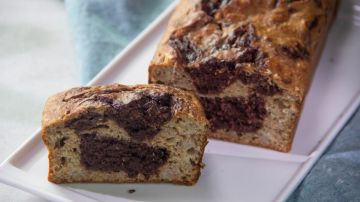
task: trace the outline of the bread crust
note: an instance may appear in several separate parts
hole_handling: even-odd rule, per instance
[[[230,48],[224,51],[211,45],[217,43],[222,47],[227,39],[241,27],[245,27],[245,34],[249,33],[249,26],[254,30],[256,39],[250,42],[250,46],[261,52],[266,54],[265,60],[255,61],[255,64],[245,64],[242,71],[251,74],[255,72],[273,83],[287,96],[294,100],[293,109],[296,117],[287,126],[286,142],[282,146],[268,145],[257,142],[245,141],[240,138],[231,137],[227,132],[217,131],[210,133],[210,137],[233,142],[249,144],[268,148],[284,152],[290,151],[292,142],[304,101],[306,95],[309,89],[315,68],[320,58],[327,34],[335,18],[338,3],[336,0],[276,1],[269,0],[263,1],[246,1],[242,0],[222,1],[181,0],[169,21],[168,26],[149,67],[149,83],[161,83],[194,91],[199,96],[213,96],[202,92],[200,92],[184,69],[193,66],[197,67],[212,57],[222,60],[233,60],[239,49]],[[178,36],[186,36],[188,41],[199,49],[201,53],[196,55],[194,60],[190,54],[190,62],[183,62],[179,57],[179,52],[171,45],[171,41]],[[209,14],[204,9],[203,3],[212,2],[210,7],[216,7],[216,2],[220,2],[215,13]],[[227,86],[223,91],[230,89],[233,86]],[[217,96],[224,97],[223,92]],[[234,96],[230,93],[225,96]],[[186,44],[191,50],[192,46]]]
[[[264,10],[264,14],[260,14],[252,16],[249,14],[244,16],[245,20],[229,19],[233,26],[228,29],[223,31],[223,35],[227,34],[234,30],[236,26],[248,22],[252,22],[255,27],[260,27],[257,29],[258,34],[264,38],[259,43],[267,44],[267,40],[274,39],[278,40],[276,44],[293,45],[294,41],[287,40],[287,36],[298,39],[299,41],[304,42],[308,34],[312,38],[309,47],[310,60],[306,61],[295,62],[286,58],[286,56],[280,54],[272,47],[259,47],[262,49],[269,49],[269,60],[262,73],[266,74],[277,84],[282,88],[294,94],[295,96],[304,97],[309,87],[313,73],[321,55],[322,45],[326,39],[327,33],[336,15],[337,4],[337,0],[321,0],[322,4],[325,8],[318,10],[313,0],[300,2],[294,2],[292,7],[299,9],[296,13],[297,17],[290,21],[286,22],[286,26],[280,27],[280,25],[273,21],[267,22],[267,18],[285,15],[283,9],[275,12],[273,7],[269,6],[274,2],[270,0],[262,1],[254,1],[232,0],[233,4],[227,6],[223,12],[219,20],[227,18],[227,16],[236,15],[237,12],[248,9]],[[195,22],[200,18],[205,18],[206,14],[199,9],[201,0],[181,0],[169,21],[167,28],[152,60],[149,66],[149,80],[151,84],[154,80],[152,70],[159,67],[170,68],[182,66],[177,58],[176,53],[172,47],[168,43],[172,33],[176,30],[181,29]],[[318,28],[309,31],[305,24],[311,22],[317,15],[321,16],[318,23]],[[284,70],[284,66],[290,66],[291,64],[297,67]],[[298,28],[301,36],[297,37],[294,31]],[[292,79],[291,83],[286,82],[286,79]],[[280,34],[287,31],[291,34]],[[284,39],[278,36],[284,35]],[[203,33],[205,38],[207,33]],[[274,46],[273,43],[268,46]]]
[[[188,114],[206,125],[208,122],[203,115],[203,110],[201,105],[196,97],[192,93],[178,89],[168,86],[155,84],[143,85],[137,85],[129,86],[118,84],[112,84],[110,85],[104,85],[88,87],[82,87],[72,88],[68,90],[58,93],[48,98],[45,104],[42,116],[42,128],[44,128],[61,123],[70,118],[75,117],[81,113],[85,110],[91,105],[91,107],[99,107],[102,105],[99,103],[84,103],[80,105],[77,103],[81,103],[81,99],[75,102],[69,101],[72,99],[87,94],[100,94],[105,92],[108,95],[112,94],[111,91],[113,91],[113,94],[120,93],[123,91],[137,91],[151,94],[152,93],[162,93],[167,92],[179,97],[183,97],[185,101],[179,109],[174,111],[175,115]],[[83,100],[87,99],[85,97]]]

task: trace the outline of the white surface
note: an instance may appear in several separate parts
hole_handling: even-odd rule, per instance
[[[87,196],[94,200],[108,201],[135,200],[160,201],[189,201],[190,199],[198,201],[273,201],[284,200],[288,195],[293,190],[334,137],[359,103],[360,80],[356,78],[360,73],[359,63],[360,59],[357,55],[360,51],[360,27],[356,27],[352,18],[354,10],[350,2],[346,0],[346,6],[342,6],[338,19],[331,33],[320,64],[316,73],[310,93],[306,100],[305,108],[296,136],[293,149],[289,155],[269,150],[217,141],[211,141],[206,150],[205,160],[206,166],[198,183],[195,187],[188,187],[164,184],[150,185],[129,184],[125,185],[93,184],[82,184],[57,186],[46,181],[47,167],[46,151],[37,132],[31,140],[23,145],[18,152],[0,167],[0,180],[27,190],[52,200],[69,200],[80,201]],[[119,82],[124,83],[147,83],[147,66],[153,54],[168,18],[166,13],[153,24],[90,83],[99,84]],[[128,189],[136,189],[136,193],[130,194],[126,193]]]
[[[0,117],[0,162],[4,161],[17,148],[39,127],[43,105],[45,100],[49,95],[74,85],[79,85],[79,69],[75,62],[74,52],[67,23],[66,14],[62,1],[58,0],[0,0]],[[13,187],[0,183],[0,202],[22,201],[33,202],[46,201],[38,197]]]

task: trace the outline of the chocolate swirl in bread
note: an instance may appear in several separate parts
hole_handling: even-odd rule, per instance
[[[113,84],[115,85],[76,88],[51,96],[46,103],[43,115],[42,130],[42,137],[49,151],[49,180],[56,183],[81,182],[166,182],[190,185],[195,183],[198,179],[202,162],[203,151],[207,141],[206,133],[209,125],[199,101],[195,96],[182,90],[160,85],[149,85],[127,86]]]
[[[182,0],[171,17],[168,27],[151,63],[149,69],[149,82],[170,85],[193,91],[200,97],[208,118],[212,124],[210,137],[241,143],[255,145],[285,152],[290,150],[293,137],[307,91],[324,42],[336,10],[336,0],[299,0],[295,1],[281,0],[254,0],[250,1],[238,0]],[[263,110],[256,110],[250,101],[254,99],[261,100],[257,106]]]

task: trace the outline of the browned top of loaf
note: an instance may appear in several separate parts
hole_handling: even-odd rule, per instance
[[[205,0],[182,0],[171,18],[165,34],[152,61],[150,68],[155,68],[159,66],[172,68],[173,67],[195,66],[211,58],[230,60],[236,60],[250,48],[257,50],[256,55],[241,64],[246,72],[257,72],[270,78],[281,88],[287,90],[302,100],[308,88],[314,68],[319,58],[322,44],[335,13],[336,5],[336,0]],[[181,56],[178,50],[174,49],[176,38],[185,40],[185,47],[190,53]]]
[[[54,124],[60,124],[67,120],[75,117],[82,113],[87,111],[90,109],[101,109],[102,107],[106,107],[106,104],[97,101],[96,97],[116,99],[121,102],[124,101],[124,96],[120,95],[130,91],[136,94],[143,95],[158,95],[166,93],[171,95],[175,98],[175,102],[172,106],[172,110],[173,116],[178,116],[185,115],[189,117],[192,117],[201,124],[207,125],[208,123],[206,119],[202,108],[197,98],[191,93],[178,89],[162,85],[155,84],[127,86],[118,84],[109,85],[73,88],[63,92],[58,93],[48,98],[46,102],[42,117],[42,126],[43,128],[51,126]],[[138,97],[130,96],[126,98],[127,102],[140,98]]]

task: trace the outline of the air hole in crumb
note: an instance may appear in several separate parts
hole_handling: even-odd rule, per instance
[[[287,108],[286,104],[281,100],[280,99],[276,99],[275,101],[274,99],[275,103],[278,103],[276,104],[280,107],[278,108]]]
[[[69,114],[70,112],[70,110],[68,110],[64,113]]]
[[[107,125],[98,125],[90,129],[97,129],[104,128],[108,129],[110,127]]]
[[[129,189],[128,192],[130,194],[135,193],[137,191],[134,189]]]
[[[55,144],[54,148],[60,148],[64,146],[65,145],[65,141],[69,138],[65,137],[62,137],[62,138],[58,140]]]
[[[195,154],[195,149],[193,147],[189,149],[188,148],[187,152],[190,156],[191,155]]]
[[[77,149],[75,148],[71,149],[74,151],[72,152],[77,152]]]
[[[169,137],[171,138],[167,138],[166,141],[166,142],[171,143],[172,143],[176,140],[175,139],[174,137]]]
[[[66,160],[66,158],[65,157],[61,157],[61,159],[60,160],[62,165],[64,165]]]

